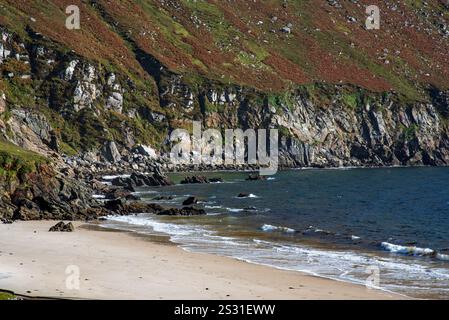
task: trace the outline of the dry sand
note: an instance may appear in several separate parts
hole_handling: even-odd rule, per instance
[[[82,227],[80,223],[75,223],[76,231],[72,233],[54,233],[48,232],[49,227],[55,224],[53,220],[38,222],[17,222],[10,225],[4,224],[0,225],[0,288],[31,296],[100,299],[401,299],[401,296],[367,288],[362,286],[316,277],[298,272],[280,270],[213,255],[187,252],[173,245],[152,242],[128,233],[90,230]],[[76,289],[76,274],[79,268],[79,289]]]

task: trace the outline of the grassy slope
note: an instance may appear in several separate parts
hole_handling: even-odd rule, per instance
[[[45,158],[37,154],[20,148],[8,142],[6,142],[0,139],[0,178],[11,178],[16,176],[22,174],[34,171],[39,164],[47,163],[49,161]]]
[[[12,300],[16,298],[16,296],[12,294],[4,292],[0,292],[0,300]]]
[[[358,5],[348,1],[340,1],[342,8],[336,8],[321,0],[276,0],[254,1],[183,0],[177,1],[146,0],[96,1],[95,7],[88,1],[71,1],[81,7],[82,30],[73,32],[64,28],[66,2],[61,0],[32,2],[21,0],[8,0],[0,10],[0,24],[6,25],[23,35],[26,25],[86,57],[116,66],[134,74],[144,74],[125,40],[116,32],[119,28],[142,49],[154,56],[171,70],[189,75],[195,83],[197,74],[226,83],[238,83],[258,88],[265,91],[284,91],[293,85],[313,82],[350,83],[376,91],[381,91],[393,89],[412,98],[420,96],[419,88],[429,84],[444,88],[449,87],[448,42],[438,31],[438,26],[442,21],[448,24],[449,16],[441,1],[390,1],[396,4],[396,9],[379,0],[382,15],[381,29],[377,31],[364,30],[365,7],[373,2],[361,0]],[[291,34],[281,33],[280,29],[289,23],[293,25]],[[106,13],[113,22],[107,22],[100,12]],[[350,22],[349,17],[357,18],[357,22]],[[35,22],[30,21],[30,17],[36,18]]]

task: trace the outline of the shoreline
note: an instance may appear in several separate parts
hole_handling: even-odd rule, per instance
[[[277,173],[285,171],[298,171],[305,170],[303,171],[316,170],[343,170],[366,169],[398,169],[421,168],[449,168],[449,165],[426,165],[418,164],[416,165],[398,165],[376,166],[338,166],[316,167],[312,166],[304,167],[293,166],[289,167],[279,167]],[[258,173],[259,169],[250,168],[240,169],[234,168],[224,169],[198,168],[192,169],[187,167],[175,170],[163,168],[165,175],[186,175],[232,173]],[[145,173],[144,171],[137,171],[130,169],[132,170],[110,171],[96,172],[95,176],[98,180],[105,176],[123,176],[130,175],[132,172]]]
[[[188,252],[172,243],[168,244],[158,243],[145,236],[136,236],[128,232],[109,230],[102,231],[91,228],[80,222],[75,222],[76,231],[72,233],[51,233],[47,230],[55,221],[31,221],[0,225],[0,255],[1,259],[0,288],[25,296],[72,299],[206,299],[271,299],[275,300],[316,299],[409,299],[401,295],[374,289],[369,289],[364,286],[315,276],[296,271],[289,271],[246,262],[236,259],[210,254]],[[66,287],[66,281],[72,274],[76,265],[80,272],[80,290],[71,290]]]

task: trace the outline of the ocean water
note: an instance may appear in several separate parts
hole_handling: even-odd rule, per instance
[[[137,192],[143,199],[172,206],[179,206],[189,196],[195,196],[201,199],[199,206],[207,211],[207,216],[195,217],[157,217],[143,213],[135,216],[121,217],[111,217],[103,224],[108,227],[134,231],[140,233],[169,235],[171,240],[187,250],[217,254],[284,269],[301,271],[338,280],[365,284],[369,281],[382,289],[420,298],[449,298],[449,168],[391,168],[387,169],[357,169],[299,170],[283,171],[265,181],[245,181],[248,173],[210,173],[205,175],[224,178],[224,183],[196,185],[178,185],[167,187],[142,189]],[[152,201],[153,197],[172,194],[175,199],[167,201]],[[237,198],[240,192],[251,194],[249,198]],[[183,175],[173,175],[175,182],[180,181]]]

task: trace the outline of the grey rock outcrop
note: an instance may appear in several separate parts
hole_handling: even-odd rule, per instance
[[[15,179],[11,179],[7,181],[0,180],[0,192],[2,195],[0,201],[0,218],[14,220],[92,220],[108,214],[108,211],[102,208],[101,204],[92,198],[92,189],[82,182],[82,181],[71,179],[55,172],[52,168],[46,165],[42,165],[34,172],[20,175]]]
[[[110,141],[105,144],[102,151],[102,157],[107,161],[114,163],[121,161],[121,155],[114,141]]]
[[[6,97],[4,93],[2,92],[0,92],[0,114],[1,114],[6,111]]]
[[[185,200],[184,200],[182,204],[185,206],[188,206],[198,203],[198,199],[195,197],[190,197]]]
[[[152,148],[148,146],[142,145],[138,145],[134,148],[134,152],[149,157],[153,159],[157,158],[157,154],[156,151]]]
[[[4,123],[4,127],[0,126],[0,131],[7,140],[27,150],[30,150],[43,155],[57,157],[58,147],[58,140],[53,129],[45,116],[37,112],[19,108],[11,110],[9,119]]]
[[[146,174],[132,173],[129,178],[123,177],[117,177],[111,181],[112,185],[126,188],[128,190],[133,190],[137,187],[154,186],[165,186],[173,184],[168,178],[159,171],[155,170],[152,174]]]
[[[69,221],[66,225],[63,221],[60,222],[53,226],[49,229],[49,232],[73,232],[75,229],[72,223],[70,222]]]

